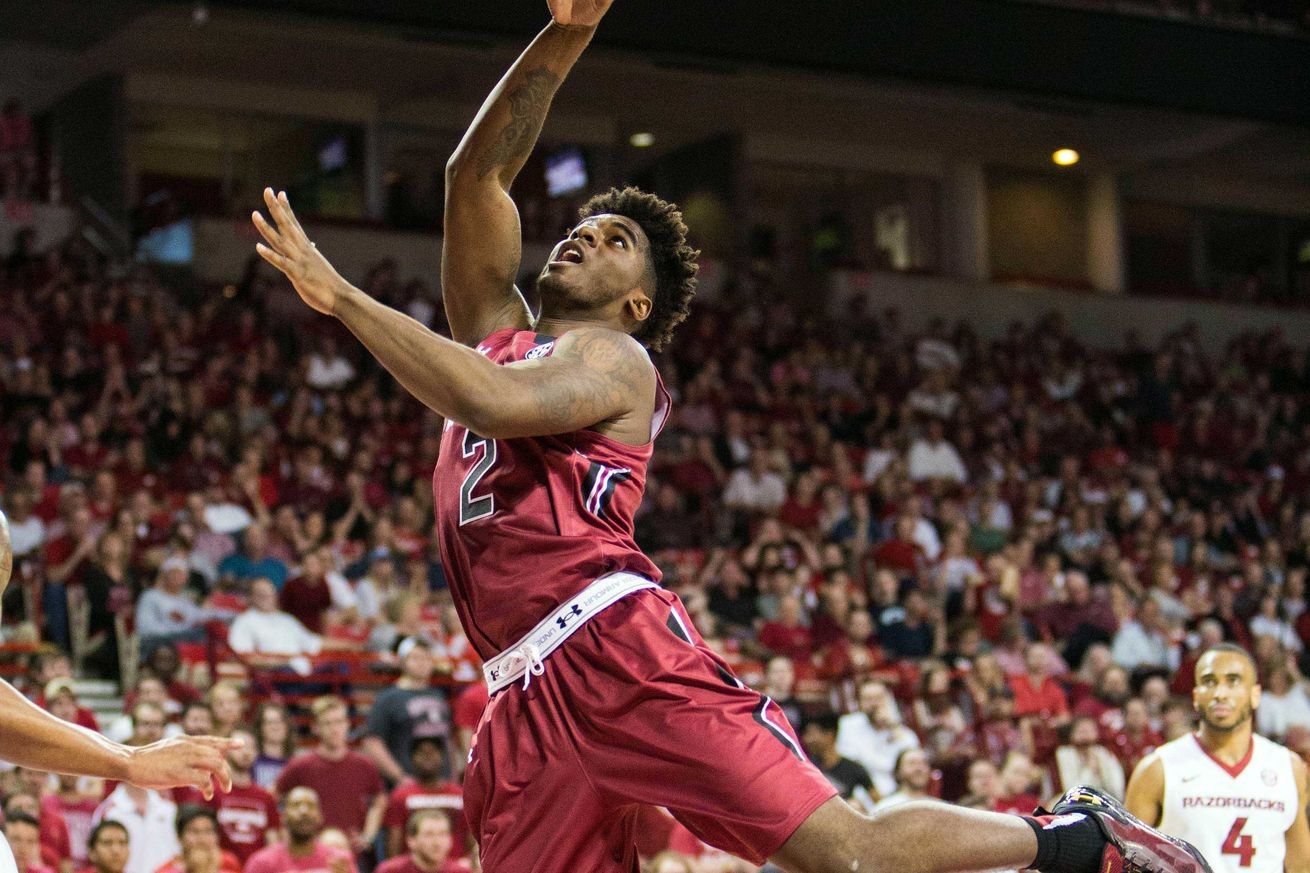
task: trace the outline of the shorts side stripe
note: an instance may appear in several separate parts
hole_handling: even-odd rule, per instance
[[[772,721],[767,712],[769,705],[773,703],[771,698],[763,695],[760,706],[753,713],[755,720],[767,729],[781,742],[800,760],[807,760],[799,746],[786,731]]]

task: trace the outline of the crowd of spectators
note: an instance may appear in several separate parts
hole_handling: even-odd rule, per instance
[[[1306,582],[1310,553],[1310,377],[1306,352],[1278,332],[1242,335],[1220,351],[1207,348],[1195,326],[1182,326],[1152,348],[1130,335],[1119,349],[1088,348],[1057,314],[985,339],[965,323],[908,330],[897,311],[869,312],[859,298],[834,304],[831,318],[744,268],[713,303],[700,303],[658,365],[676,403],[654,457],[636,536],[686,603],[702,636],[775,700],[818,765],[851,802],[870,809],[921,796],[997,810],[1026,811],[1074,781],[1120,793],[1134,765],[1157,745],[1190,729],[1190,668],[1200,648],[1228,638],[1253,650],[1266,685],[1258,728],[1310,754]],[[28,688],[53,713],[100,729],[67,680],[70,673],[127,681],[125,711],[103,729],[133,743],[184,730],[249,737],[232,761],[244,791],[194,812],[194,796],[165,797],[18,772],[5,776],[6,830],[22,831],[28,806],[44,853],[26,866],[138,873],[235,869],[271,873],[314,852],[339,873],[385,858],[429,872],[472,862],[459,810],[459,770],[487,691],[447,593],[433,533],[431,479],[442,421],[406,396],[331,320],[314,316],[256,260],[231,294],[174,292],[144,267],[107,262],[74,241],[41,256],[23,249],[6,260],[0,318],[0,459],[17,560],[4,611],[6,641],[40,641]],[[282,690],[314,691],[315,665],[334,654],[367,657],[398,675],[352,736],[353,700],[321,695],[300,713],[200,670],[214,650],[282,678]],[[667,817],[651,814],[642,829],[656,871],[735,869]],[[431,293],[381,264],[360,285],[441,330]]]

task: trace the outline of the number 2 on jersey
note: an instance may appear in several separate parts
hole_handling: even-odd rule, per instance
[[[1252,835],[1241,834],[1248,821],[1248,818],[1238,818],[1234,822],[1221,847],[1222,854],[1239,856],[1239,867],[1250,867],[1255,853]]]
[[[466,430],[462,443],[462,454],[464,458],[472,457],[482,447],[482,455],[465,476],[460,489],[459,524],[463,525],[492,515],[495,511],[494,495],[488,494],[475,498],[472,492],[495,464],[497,453],[496,442]]]

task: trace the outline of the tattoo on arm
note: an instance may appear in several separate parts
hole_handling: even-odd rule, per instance
[[[528,71],[520,82],[508,94],[510,105],[510,119],[491,146],[478,157],[476,176],[482,182],[493,172],[504,166],[526,160],[534,145],[552,98],[560,83],[561,78],[544,67]]]
[[[620,416],[636,408],[642,397],[653,388],[653,368],[645,355],[638,355],[629,338],[607,331],[588,332],[577,336],[567,354],[582,364],[575,372],[551,379],[534,397],[534,416],[553,430],[592,426]]]

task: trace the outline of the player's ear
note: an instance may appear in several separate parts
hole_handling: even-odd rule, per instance
[[[1261,699],[1263,690],[1261,685],[1257,683],[1252,686],[1250,697],[1251,706],[1253,710],[1258,709]]]
[[[649,317],[653,308],[653,302],[643,289],[638,287],[633,289],[626,301],[626,308],[629,315],[638,323],[643,322]]]

